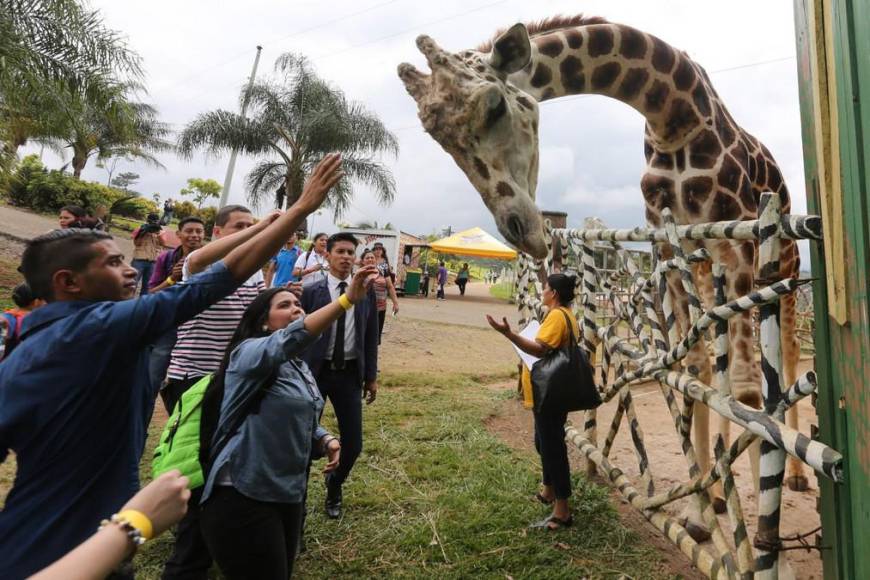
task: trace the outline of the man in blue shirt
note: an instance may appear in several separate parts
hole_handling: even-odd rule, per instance
[[[286,286],[288,283],[298,281],[298,277],[293,275],[293,270],[301,250],[296,244],[297,240],[297,233],[294,233],[287,241],[284,247],[272,258],[267,266],[265,273],[265,280],[267,288]]]
[[[133,300],[137,272],[126,263],[113,238],[101,232],[77,230],[55,231],[30,241],[22,259],[22,270],[34,293],[50,302],[25,320],[20,347],[0,367],[0,460],[5,460],[10,450],[15,451],[18,467],[16,479],[0,517],[0,578],[25,578],[61,557],[92,534],[101,520],[118,510],[138,488],[138,468],[156,395],[147,375],[147,345],[170,328],[175,327],[228,294],[264,264],[311,212],[320,206],[328,191],[342,175],[339,156],[329,155],[317,166],[298,201],[282,216],[275,215],[237,234],[240,245],[209,269],[185,283]]]

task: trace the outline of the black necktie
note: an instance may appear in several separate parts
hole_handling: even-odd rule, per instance
[[[344,346],[345,340],[345,325],[347,312],[345,310],[337,320],[335,342],[332,360],[332,365],[334,369],[339,370],[343,369],[345,365],[345,350]],[[346,282],[343,281],[338,284],[339,296],[343,295],[347,286]]]

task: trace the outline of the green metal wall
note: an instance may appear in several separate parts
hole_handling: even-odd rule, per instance
[[[847,269],[847,323],[842,325],[828,316],[824,252],[818,246],[812,249],[812,272],[817,281],[814,286],[816,331],[816,368],[819,379],[818,409],[820,428],[819,439],[845,454],[846,483],[837,486],[820,477],[823,533],[822,544],[830,548],[823,551],[825,578],[870,579],[870,313],[870,196],[870,45],[870,0],[831,0],[829,13],[823,15],[832,22],[836,77],[840,157],[843,198],[843,231]],[[809,12],[819,0],[795,0],[795,8],[804,152],[809,213],[821,213],[821,202],[818,183],[812,91]],[[826,237],[837,233],[824,231]]]

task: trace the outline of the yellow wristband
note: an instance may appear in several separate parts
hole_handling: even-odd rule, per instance
[[[171,276],[168,276],[165,281],[170,286],[175,284],[175,282],[172,278]]]
[[[153,525],[150,519],[140,511],[128,509],[123,511],[118,514],[119,519],[125,520],[132,526],[137,529],[145,540],[149,540],[153,538]]]
[[[349,299],[346,294],[343,294],[339,296],[338,301],[341,306],[346,310],[349,310],[353,305]]]

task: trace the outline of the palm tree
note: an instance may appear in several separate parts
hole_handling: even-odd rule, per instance
[[[133,80],[141,78],[142,72],[139,58],[116,32],[106,28],[98,12],[88,8],[76,0],[0,0],[0,112],[0,156],[10,159],[28,139],[45,135],[50,124],[51,104],[56,101],[58,91],[88,93],[101,85],[115,83],[116,79]]]
[[[51,121],[39,140],[59,151],[69,148],[72,152],[71,164],[74,176],[79,177],[90,158],[94,156],[101,160],[117,157],[140,160],[156,167],[164,167],[152,153],[173,149],[172,143],[166,139],[169,133],[169,127],[159,120],[156,109],[151,105],[133,99],[141,89],[138,84],[129,81],[99,87],[93,90],[68,91],[63,89],[57,92],[53,101]]]
[[[279,74],[279,80],[254,83],[250,91],[243,90],[240,99],[248,102],[250,118],[222,109],[201,114],[185,128],[179,139],[178,150],[189,158],[195,150],[204,149],[213,155],[235,150],[251,155],[262,156],[272,153],[276,156],[259,162],[247,176],[248,200],[257,207],[266,197],[272,197],[279,208],[291,205],[300,195],[306,177],[321,158],[331,151],[341,152],[346,177],[335,186],[328,201],[338,218],[348,206],[353,194],[351,180],[373,188],[382,204],[390,203],[395,193],[395,183],[390,171],[373,157],[385,152],[398,154],[398,144],[394,135],[388,131],[378,117],[357,103],[348,101],[342,91],[318,77],[304,57],[286,53],[277,59],[275,69]]]

